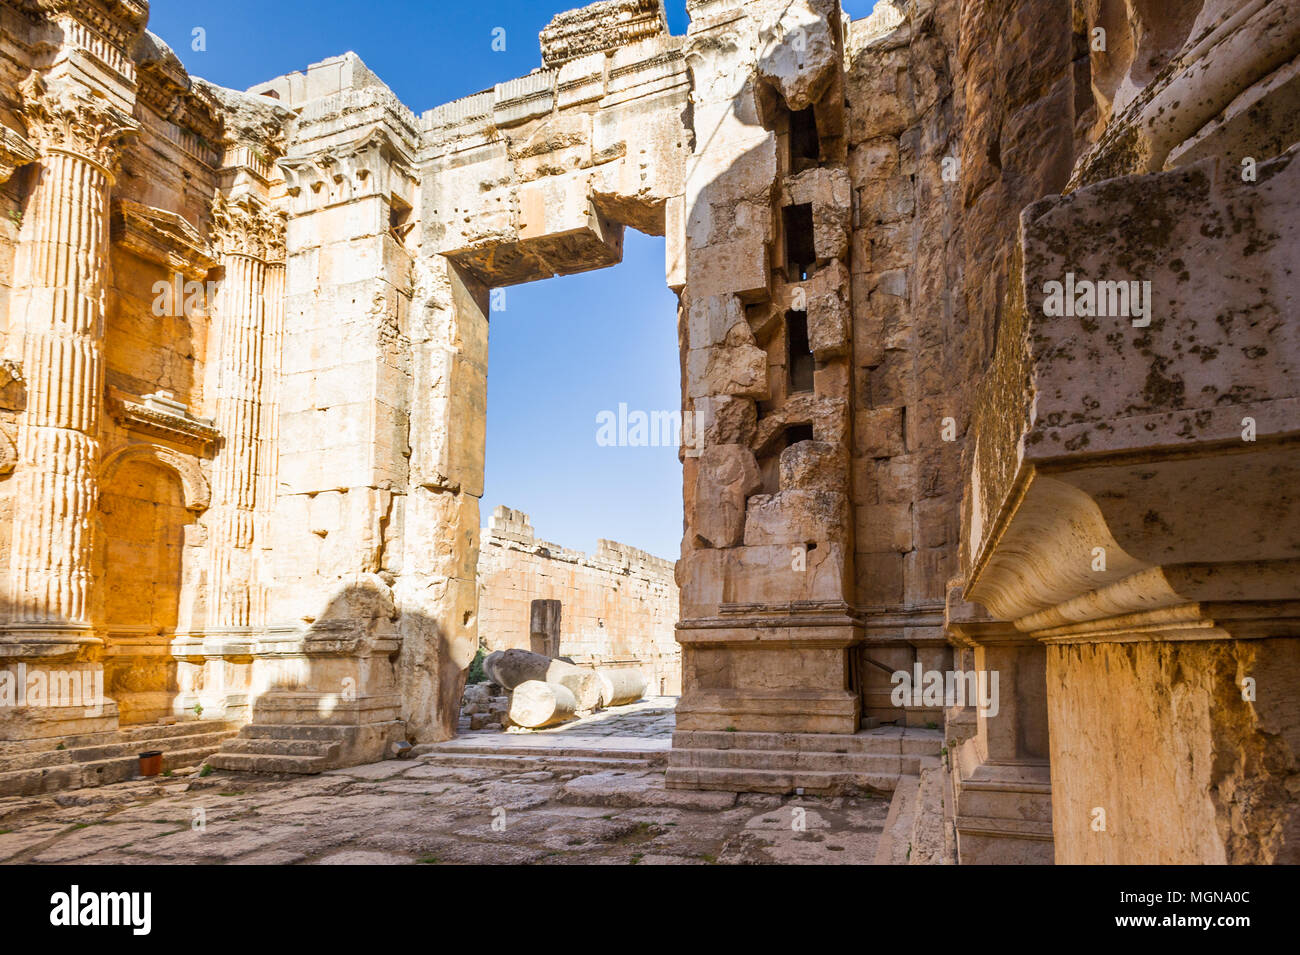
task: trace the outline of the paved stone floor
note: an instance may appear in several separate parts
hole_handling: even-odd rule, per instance
[[[272,777],[222,772],[129,782],[38,797],[0,799],[0,860],[7,863],[160,864],[226,863],[313,864],[508,863],[562,864],[871,863],[889,805],[887,798],[808,798],[669,791],[663,788],[662,769],[582,773],[541,771],[510,772],[439,766],[419,758],[357,767],[310,777]]]
[[[416,749],[417,754],[435,750],[445,752],[463,749],[485,752],[497,749],[534,749],[545,751],[576,747],[594,751],[620,751],[629,749],[644,752],[658,751],[667,754],[675,724],[675,696],[648,699],[602,711],[552,727],[536,730],[514,727],[507,730],[468,730],[468,720],[463,720],[457,738],[444,743],[422,745]]]
[[[473,732],[408,760],[392,760],[309,777],[197,772],[41,796],[0,798],[0,863],[161,864],[414,864],[497,863],[558,864],[871,863],[890,807],[888,797],[812,798],[666,790],[662,766],[673,724],[672,699],[659,699],[622,707],[541,732]],[[524,766],[445,765],[457,761],[504,762],[518,758]],[[492,756],[498,748],[530,754],[516,757]]]

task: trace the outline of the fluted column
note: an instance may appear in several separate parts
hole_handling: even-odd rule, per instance
[[[253,578],[254,584],[252,622],[254,626],[265,626],[272,575],[269,558],[269,526],[277,495],[279,410],[279,387],[284,316],[285,269],[284,215],[279,213],[272,218],[272,231],[267,250],[263,296],[265,317],[263,335],[263,364],[258,456],[259,460],[255,506],[255,542],[259,551]]]
[[[213,211],[214,244],[220,251],[224,277],[218,299],[217,324],[210,360],[216,361],[215,424],[225,440],[213,463],[212,502],[208,518],[210,555],[209,596],[209,628],[246,628],[254,624],[253,551],[259,470],[259,437],[263,415],[263,364],[265,343],[267,251],[277,223],[264,203],[248,195],[234,201],[219,195]]]
[[[39,170],[26,213],[15,269],[18,278],[15,311],[21,323],[21,353],[28,398],[18,426],[19,468],[9,586],[12,620],[26,625],[90,626],[92,518],[97,504],[98,427],[102,393],[105,277],[112,170],[122,140],[138,128],[129,117],[65,79],[48,83],[35,75],[22,87],[30,138],[40,151]]]

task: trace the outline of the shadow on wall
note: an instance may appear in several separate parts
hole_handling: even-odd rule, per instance
[[[121,627],[93,627],[62,621],[33,621],[32,607],[17,609],[8,601],[0,613],[0,745],[116,731],[122,725],[156,723],[164,718],[251,723],[248,729],[269,728],[264,735],[290,739],[311,737],[311,732],[294,732],[299,727],[334,727],[323,736],[344,741],[340,761],[384,758],[395,741],[430,742],[453,736],[467,670],[454,661],[451,646],[436,622],[422,613],[400,612],[389,583],[378,574],[360,574],[329,598],[320,614],[300,627],[272,627],[258,633],[213,633],[178,636],[162,628],[126,634]],[[422,727],[407,724],[412,702],[404,699],[398,684],[398,659],[403,639],[421,640],[427,665],[414,675],[423,688],[417,704],[437,702],[436,718]]]
[[[431,614],[402,608],[390,574],[359,574],[329,597],[321,614],[305,622],[305,629],[269,628],[250,667],[249,690],[252,726],[329,726],[347,728],[348,746],[357,747],[356,759],[383,758],[393,741],[432,742],[453,737],[469,661],[461,661],[455,651],[459,646]]]

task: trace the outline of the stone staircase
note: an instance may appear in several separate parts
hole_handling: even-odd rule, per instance
[[[289,724],[253,723],[243,726],[236,737],[226,741],[206,763],[217,769],[242,772],[314,774],[331,769],[378,761],[387,757],[390,741],[400,737],[402,724],[398,721],[360,726],[353,724]]]
[[[556,772],[596,772],[610,770],[637,772],[664,768],[668,758],[668,747],[651,745],[645,740],[633,740],[611,744],[608,738],[589,741],[548,738],[545,745],[510,742],[508,736],[492,734],[479,739],[464,736],[441,743],[420,745],[415,748],[415,755],[422,761],[449,767],[503,770],[513,772],[544,770]]]
[[[678,730],[674,735],[666,776],[667,788],[762,792],[784,794],[801,791],[807,794],[839,795],[857,792],[893,792],[902,777],[918,777],[924,757],[939,757],[944,742],[941,731],[888,726],[846,734],[806,734]]]
[[[132,726],[109,732],[34,740],[9,745],[0,756],[0,796],[26,796],[124,781],[138,776],[138,753],[150,750],[162,750],[164,771],[200,764],[237,733],[237,724],[221,721],[184,720],[175,723]]]

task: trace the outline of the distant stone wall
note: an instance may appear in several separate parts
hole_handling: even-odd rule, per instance
[[[535,538],[527,513],[498,506],[482,534],[478,566],[479,636],[488,650],[530,649],[530,608],[533,600],[552,599],[562,602],[559,653],[583,665],[640,666],[649,681],[649,693],[680,694],[681,673],[680,652],[674,633],[679,601],[673,562],[617,542],[600,540],[594,556]]]

